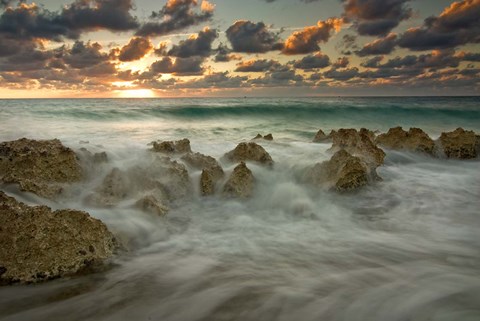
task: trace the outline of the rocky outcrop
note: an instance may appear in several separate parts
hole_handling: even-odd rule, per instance
[[[270,133],[264,136],[260,135],[262,134],[257,134],[253,139],[253,140],[262,139],[270,141],[273,141],[273,135]]]
[[[106,152],[101,152],[93,153],[91,152],[87,149],[82,147],[79,151],[79,156],[89,163],[98,164],[104,163],[108,163],[108,156]]]
[[[191,152],[190,141],[186,138],[181,140],[175,141],[160,141],[152,142],[153,148],[151,149],[155,152],[158,152],[168,154],[182,154]]]
[[[333,143],[330,151],[334,152],[344,149],[349,153],[360,158],[371,167],[375,168],[383,164],[385,156],[384,151],[377,146],[371,139],[373,132],[365,129],[358,131],[355,129],[340,129],[337,131],[333,131],[330,133]]]
[[[254,142],[243,142],[238,144],[236,148],[223,156],[227,159],[232,162],[238,162],[253,161],[261,164],[268,165],[273,165],[273,161],[271,157],[267,151],[263,147],[259,145]]]
[[[319,129],[314,138],[312,142],[316,143],[320,143],[328,141],[330,138],[330,136],[328,136],[320,129]]]
[[[64,146],[58,139],[48,140],[32,140],[24,138],[18,140],[0,143],[0,181],[7,183],[17,183],[22,191],[28,191],[47,198],[53,198],[62,192],[64,184],[78,181],[82,178],[83,174],[74,152],[69,148]]]
[[[138,200],[135,204],[135,207],[145,212],[153,214],[159,216],[164,216],[168,214],[169,208],[161,203],[159,200],[152,195],[147,195]]]
[[[71,210],[61,210],[53,211],[45,206],[28,206],[1,192],[0,194],[0,283],[5,284],[38,282],[74,274],[97,265],[103,264],[105,259],[110,258],[114,253],[118,245],[114,237],[102,222],[89,216],[86,212]]]
[[[465,159],[471,159],[477,157],[477,149],[478,139],[473,131],[466,131],[462,128],[458,128],[454,131],[445,133],[445,132],[440,135],[439,141],[443,150],[445,154],[448,158]]]
[[[307,171],[305,177],[307,181],[316,185],[323,186],[334,189],[341,192],[354,190],[366,185],[370,182],[376,180],[378,177],[374,169],[369,168],[359,157],[353,156],[343,149],[336,152],[329,161],[317,164],[311,169]]]
[[[184,165],[172,160],[166,157],[153,158],[151,163],[147,167],[136,166],[123,170],[115,168],[105,177],[103,181],[86,200],[89,204],[96,206],[109,207],[117,205],[120,202],[132,198],[136,198],[140,195],[150,194],[163,203],[171,202],[185,197],[191,194],[191,181],[187,170]]]
[[[405,150],[415,152],[421,152],[433,155],[435,148],[435,144],[433,140],[422,130],[418,128],[410,128],[408,132],[402,129],[402,127],[397,127],[389,129],[387,133],[379,135],[376,139],[376,143],[390,149],[399,150]]]
[[[201,174],[200,181],[200,192],[202,196],[209,196],[214,195],[215,191],[215,188],[217,180],[214,180],[214,176],[212,172],[208,169],[204,169]]]
[[[243,161],[235,167],[233,172],[227,181],[223,188],[223,194],[225,197],[240,198],[246,198],[250,197],[253,193],[254,185],[255,180],[253,174]]]
[[[200,179],[200,191],[201,195],[206,196],[213,195],[215,191],[216,183],[224,178],[224,172],[222,168],[215,158],[199,153],[188,153],[181,158],[186,164],[198,170],[203,170]]]

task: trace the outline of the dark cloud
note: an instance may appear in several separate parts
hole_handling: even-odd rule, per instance
[[[448,7],[437,17],[431,17],[426,19],[422,27],[412,28],[408,30],[400,37],[398,42],[399,46],[412,50],[421,51],[426,50],[451,48],[469,43],[480,43],[480,0],[464,0],[455,2]]]
[[[330,58],[326,55],[320,52],[317,53],[313,55],[310,55],[305,57],[300,60],[294,62],[293,66],[296,68],[305,70],[318,69],[324,68],[329,66],[331,65],[330,60]]]
[[[240,55],[232,53],[232,50],[230,49],[225,45],[221,43],[220,43],[218,47],[215,50],[216,54],[214,60],[216,62],[228,62],[234,60],[241,60],[242,58]]]
[[[378,68],[378,67],[380,63],[384,58],[383,56],[376,56],[369,59],[362,63],[361,62],[361,66],[365,67],[366,68]]]
[[[459,58],[455,57],[453,51],[434,51],[428,54],[423,54],[419,56],[409,55],[402,57],[398,57],[388,60],[385,64],[379,65],[379,68],[402,68],[419,69],[417,70],[426,69],[440,69],[450,67],[458,67],[460,60]]]
[[[352,54],[352,50],[354,50],[358,49],[358,45],[356,44],[357,36],[348,34],[345,34],[340,41],[336,44],[335,48],[345,55],[350,55]]]
[[[237,68],[234,70],[237,72],[265,72],[271,70],[278,69],[281,65],[278,61],[272,60],[260,59],[262,60],[255,60],[243,61],[237,64]]]
[[[156,21],[147,22],[140,27],[136,34],[140,36],[159,36],[169,34],[169,33],[202,23],[211,19],[213,15],[214,5],[205,0],[201,2],[200,10],[194,10],[198,5],[197,0],[169,0],[159,12],[153,12],[150,18]]]
[[[178,76],[199,75],[203,74],[204,70],[203,66],[204,58],[196,56],[198,57],[182,58],[176,58],[175,60],[170,57],[165,57],[153,63],[150,67],[148,74],[157,75],[162,73],[178,75]]]
[[[348,67],[348,66],[350,62],[348,57],[339,57],[335,63],[333,64],[333,68],[344,68]]]
[[[356,29],[360,35],[379,36],[387,35],[392,29],[398,26],[401,21],[406,20],[412,16],[412,10],[405,5],[411,0],[341,0],[344,4],[344,15],[347,20],[353,22]]]
[[[344,70],[331,69],[323,73],[323,77],[336,80],[339,81],[346,81],[358,76],[359,72],[358,68],[354,67],[355,68],[342,69]]]
[[[476,62],[480,62],[480,53],[462,52],[464,51],[457,53],[456,57],[460,58],[463,61]]]
[[[138,60],[142,58],[152,51],[153,45],[150,40],[151,39],[140,37],[135,37],[130,40],[128,44],[122,47],[117,58],[121,61],[125,62]]]
[[[390,54],[394,49],[397,43],[397,35],[392,33],[384,38],[378,39],[365,45],[361,50],[355,51],[356,55],[363,57],[371,55],[379,55]]]
[[[186,40],[181,41],[178,45],[175,45],[166,53],[170,56],[185,58],[195,56],[201,56],[206,57],[212,55],[212,43],[218,36],[217,30],[206,27],[203,31],[201,31],[196,35],[192,36]]]
[[[287,55],[304,54],[315,52],[320,50],[319,43],[328,41],[334,31],[338,31],[343,23],[342,19],[332,18],[325,21],[319,21],[316,26],[305,27],[303,30],[295,32],[286,39],[282,52]]]
[[[237,21],[226,30],[226,35],[232,46],[234,52],[255,53],[263,53],[274,50],[282,50],[282,45],[279,41],[278,35],[269,31],[263,22],[254,23],[250,21],[241,20],[243,21]]]
[[[92,67],[104,63],[108,62],[110,58],[108,54],[101,51],[102,47],[99,43],[91,43],[89,42],[85,43],[82,41],[76,41],[73,46],[69,49],[64,47],[60,50],[57,51],[57,56],[63,60],[67,65],[73,68],[80,69]]]

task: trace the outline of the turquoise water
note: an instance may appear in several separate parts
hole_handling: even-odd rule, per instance
[[[154,99],[0,100],[0,142],[24,137],[40,139],[58,138],[66,145],[76,150],[83,148],[108,154],[109,163],[99,166],[82,164],[90,175],[85,181],[72,186],[63,197],[54,202],[20,192],[13,186],[0,185],[1,189],[29,204],[46,204],[54,208],[73,208],[85,210],[103,221],[130,246],[130,252],[117,258],[114,267],[105,272],[33,286],[0,287],[0,320],[209,320],[367,320],[476,320],[480,320],[480,162],[437,159],[411,153],[388,151],[385,165],[377,170],[384,180],[355,194],[341,195],[304,185],[298,178],[309,166],[330,158],[329,145],[310,143],[316,131],[351,127],[385,131],[394,126],[420,127],[434,138],[459,126],[480,133],[480,97],[402,97],[398,98],[308,98]],[[239,142],[251,139],[258,133],[273,133],[274,142],[260,141],[276,162],[273,170],[250,164],[257,181],[254,197],[246,201],[226,200],[218,196],[208,199],[200,198],[197,188],[185,199],[172,205],[166,220],[154,217],[131,208],[143,190],[129,190],[130,198],[111,208],[94,207],[85,201],[114,166],[126,171],[136,168],[147,168],[151,161],[148,143],[154,140],[190,138],[193,150],[219,158]],[[197,186],[200,172],[189,168],[192,185]],[[228,175],[235,165],[221,162]]]

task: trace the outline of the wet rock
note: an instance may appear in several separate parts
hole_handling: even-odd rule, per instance
[[[115,205],[119,202],[126,199],[129,195],[131,184],[127,174],[118,168],[113,168],[106,176],[103,180],[102,184],[95,190],[94,194],[90,195],[88,199],[88,203],[101,206],[110,207]]]
[[[142,198],[135,203],[135,207],[143,211],[160,216],[166,216],[169,210],[168,207],[164,205],[152,195],[149,195]]]
[[[253,142],[243,142],[238,144],[236,148],[230,152],[226,153],[224,157],[228,160],[232,162],[239,162],[252,161],[257,162],[261,164],[268,165],[273,165],[273,161],[271,157],[265,149],[261,146]]]
[[[454,131],[445,133],[445,132],[440,135],[439,141],[442,147],[445,154],[448,158],[465,159],[471,159],[477,157],[477,149],[478,139],[473,131],[466,131],[462,128],[458,128]]]
[[[83,147],[79,150],[78,156],[85,161],[89,163],[98,164],[104,163],[108,163],[108,156],[106,152],[101,152],[93,153],[91,152],[87,149]]]
[[[262,139],[264,137],[259,133],[253,138],[254,140],[258,139]]]
[[[313,140],[314,143],[319,143],[327,141],[330,137],[328,136],[320,129],[316,134]]]
[[[405,150],[415,152],[421,152],[433,155],[435,148],[435,144],[433,140],[422,130],[418,128],[410,128],[408,132],[402,129],[402,127],[396,127],[390,129],[387,133],[379,135],[376,139],[376,143],[386,147],[387,148],[397,150]]]
[[[73,210],[61,210],[53,211],[45,206],[28,206],[0,192],[0,253],[0,264],[2,268],[0,275],[0,283],[4,284],[21,283],[33,283],[74,274],[101,264],[113,255],[118,246],[116,239],[102,222],[91,217],[85,212]]]
[[[65,184],[75,182],[81,180],[83,176],[82,171],[75,154],[71,149],[64,146],[58,139],[48,140],[32,140],[23,138],[18,140],[14,141],[0,143],[0,181],[7,183],[15,183],[19,184],[21,190],[31,192],[47,198],[53,198],[61,193]]]
[[[262,134],[257,134],[253,139],[253,140],[262,139],[270,141],[273,141],[273,135],[270,133],[264,136],[260,135]]]
[[[175,141],[160,141],[152,142],[153,148],[152,150],[156,152],[164,153],[169,154],[182,154],[186,153],[191,152],[190,141],[186,138],[181,140]]]
[[[224,177],[224,172],[222,168],[215,158],[199,153],[189,153],[185,155],[180,159],[188,165],[198,170],[208,169],[211,173],[214,179],[216,180],[220,179]]]
[[[210,169],[204,169],[202,172],[200,179],[200,191],[202,196],[209,196],[214,195],[215,191],[216,179],[214,182],[214,176]]]
[[[366,185],[377,178],[376,172],[368,167],[359,157],[353,156],[343,149],[336,152],[329,161],[317,164],[307,172],[305,177],[307,181],[316,185],[325,186],[328,188],[332,188],[340,192],[354,190]]]
[[[337,131],[333,131],[330,133],[333,143],[330,151],[334,152],[344,149],[351,154],[359,157],[371,167],[375,168],[383,164],[385,155],[384,151],[377,146],[371,139],[372,132],[365,130],[358,131],[355,129],[340,129]]]
[[[255,179],[251,171],[244,162],[242,162],[235,167],[233,172],[227,181],[223,188],[223,195],[227,197],[240,198],[247,198],[251,196],[253,192]]]

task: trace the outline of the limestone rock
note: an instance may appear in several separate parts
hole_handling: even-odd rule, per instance
[[[355,156],[358,156],[370,166],[375,168],[383,164],[385,155],[384,151],[381,149],[372,141],[371,137],[372,133],[367,130],[362,130],[358,131],[355,129],[340,129],[337,131],[333,131],[329,134],[332,138],[333,142],[332,148],[329,150],[335,153],[343,148],[349,153]]]
[[[71,149],[64,146],[58,139],[48,140],[32,140],[24,138],[18,140],[0,143],[0,181],[7,183],[19,183],[21,190],[31,192],[44,197],[53,198],[63,191],[63,184],[79,181],[83,175],[82,171],[75,154]]]
[[[162,141],[152,142],[153,146],[153,151],[162,153],[171,154],[182,154],[186,153],[191,152],[190,141],[186,138],[181,140],[175,141]]]
[[[260,135],[262,134],[257,134],[253,139],[253,140],[262,139],[270,141],[273,141],[273,135],[270,133],[264,136]]]
[[[372,171],[359,157],[353,156],[343,149],[335,153],[330,160],[316,165],[306,173],[306,179],[313,184],[327,186],[328,188],[332,188],[340,192],[354,190],[366,185],[370,181],[377,178],[376,172]]]
[[[314,143],[318,143],[327,141],[330,138],[320,129],[319,129],[315,136],[313,140]]]
[[[477,158],[477,145],[478,141],[476,136],[473,131],[466,131],[462,128],[458,128],[454,131],[445,133],[442,133],[439,139],[441,145],[445,154],[448,158],[467,159]]]
[[[149,195],[142,198],[135,203],[135,207],[143,211],[151,213],[159,216],[163,216],[167,215],[169,209],[159,201],[152,195]]]
[[[251,196],[253,192],[254,184],[255,179],[251,171],[244,162],[242,162],[235,167],[233,172],[224,186],[223,191],[223,195],[227,197],[242,198],[247,198]]]
[[[230,152],[226,153],[224,157],[230,161],[235,162],[239,162],[252,161],[267,165],[273,165],[273,161],[271,157],[265,149],[261,146],[254,142],[243,142],[238,144],[236,148]]]
[[[199,153],[189,153],[185,155],[180,159],[188,165],[198,170],[208,169],[211,173],[214,179],[216,180],[220,179],[224,177],[224,172],[222,168],[215,158]]]
[[[259,132],[253,139],[253,140],[258,139],[262,139],[263,137]]]
[[[116,205],[119,202],[127,198],[129,192],[129,188],[131,185],[127,174],[122,171],[118,168],[113,168],[106,176],[101,184],[89,198],[89,203],[108,207]]]
[[[108,163],[108,156],[106,152],[101,152],[93,153],[91,152],[87,149],[83,147],[79,149],[79,156],[88,162],[91,163],[95,164]]]
[[[0,284],[23,283],[34,283],[73,274],[100,264],[113,255],[118,245],[116,240],[104,224],[100,221],[91,217],[85,212],[73,210],[61,210],[53,211],[45,206],[28,206],[0,192],[0,251]]]
[[[402,129],[402,127],[397,127],[389,129],[387,133],[379,135],[376,139],[376,143],[386,147],[390,149],[399,150],[406,150],[416,152],[421,152],[426,153],[432,155],[434,154],[435,144],[433,140],[422,130],[418,128],[410,128],[408,132]]]
[[[214,181],[214,176],[210,169],[204,169],[202,172],[200,179],[200,191],[202,196],[210,196],[214,194],[215,192],[215,185],[216,181]]]

